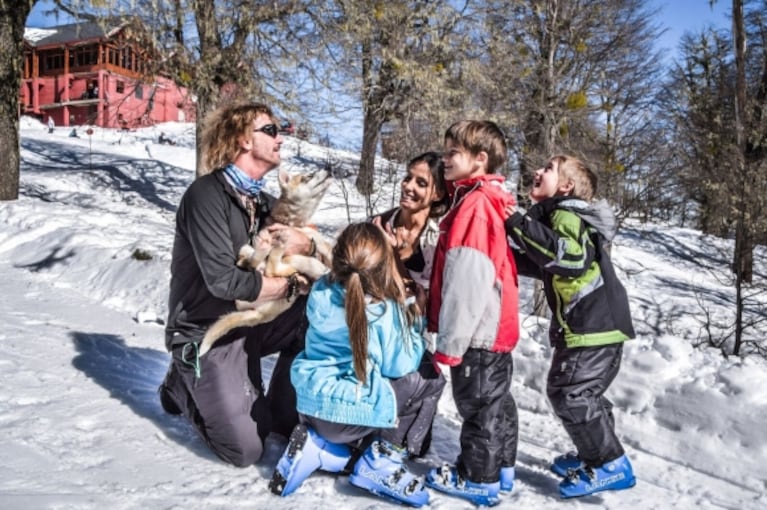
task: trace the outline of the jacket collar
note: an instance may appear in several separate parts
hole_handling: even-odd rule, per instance
[[[447,191],[449,196],[453,197],[457,194],[462,194],[485,184],[492,184],[502,186],[505,181],[503,176],[495,174],[487,174],[456,181],[447,181],[446,184]]]
[[[495,174],[487,174],[457,181],[447,181],[447,188],[451,202],[451,209],[456,207],[468,193],[486,185],[486,194],[501,210],[508,203],[515,203],[513,196],[506,191],[504,187],[505,177]]]

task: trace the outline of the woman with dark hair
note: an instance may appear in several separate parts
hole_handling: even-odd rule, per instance
[[[447,194],[444,176],[444,165],[438,152],[427,152],[414,158],[408,163],[406,173],[400,185],[401,190],[399,206],[372,217],[371,221],[384,229],[394,249],[400,271],[410,295],[415,295],[417,286],[428,290],[434,251],[439,233],[439,219],[447,210]]]
[[[371,221],[384,230],[394,250],[399,272],[403,279],[407,294],[415,298],[425,313],[433,261],[439,234],[439,221],[448,209],[448,195],[444,173],[444,165],[440,152],[426,152],[411,159],[407,165],[406,173],[400,184],[400,201],[399,206],[372,217]],[[433,348],[432,334],[424,332],[428,346],[419,369],[424,377],[436,378],[437,374],[433,366],[431,352]],[[413,456],[424,456],[431,446],[432,429],[431,424],[419,452],[413,452]]]

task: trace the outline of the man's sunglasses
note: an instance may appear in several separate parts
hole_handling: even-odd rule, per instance
[[[275,139],[279,132],[279,128],[276,124],[272,123],[263,126],[254,130],[254,132],[262,132]]]

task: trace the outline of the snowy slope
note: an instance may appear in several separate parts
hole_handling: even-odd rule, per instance
[[[42,125],[25,117],[22,121],[22,189],[19,201],[0,203],[0,309],[4,324],[0,337],[0,509],[67,509],[296,508],[373,509],[396,508],[349,485],[345,477],[316,473],[290,498],[278,498],[267,491],[267,481],[284,445],[284,438],[271,436],[265,458],[252,468],[238,469],[224,464],[211,454],[184,419],[163,414],[155,394],[169,360],[162,342],[175,205],[194,174],[193,125],[167,124],[130,133],[96,129],[92,137],[68,138],[64,127],[49,135]],[[498,508],[767,509],[767,434],[767,363],[757,357],[724,359],[717,351],[693,348],[705,307],[715,317],[725,317],[733,291],[721,282],[726,275],[728,242],[701,236],[699,232],[667,226],[628,223],[614,243],[613,256],[631,298],[638,338],[626,344],[623,368],[609,394],[616,406],[617,428],[638,475],[635,489],[562,502],[547,464],[554,455],[571,447],[564,431],[547,406],[544,387],[549,354],[545,321],[528,315],[531,282],[522,278],[523,334],[515,355],[513,391],[520,409],[519,475],[514,490]],[[352,181],[338,178],[313,220],[328,234],[367,216],[363,202],[353,191]],[[441,398],[431,454],[411,465],[416,472],[455,457],[460,423],[449,390]],[[329,159],[341,176],[354,167],[355,154],[328,150],[288,137],[283,147],[284,166],[291,171],[324,166]],[[432,492],[432,509],[472,508],[461,501]],[[375,209],[390,207],[395,194],[385,185]],[[179,143],[173,147],[154,143],[161,130]],[[134,258],[136,249],[152,257],[148,261]]]

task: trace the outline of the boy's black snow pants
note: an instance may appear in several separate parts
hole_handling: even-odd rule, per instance
[[[554,346],[554,351],[547,382],[547,394],[555,412],[560,419],[574,444],[582,461],[593,468],[624,455],[624,450],[614,430],[614,419],[612,411],[612,403],[603,395],[616,376],[620,367],[623,347],[622,343],[591,347],[569,348],[558,342]]]
[[[451,384],[456,407],[463,421],[460,436],[461,451],[456,464],[458,472],[461,476],[473,482],[490,483],[499,481],[501,467],[512,467],[516,462],[518,435],[518,421],[516,404],[510,392],[510,386],[513,370],[513,361],[511,353],[499,353],[478,349],[469,349],[464,355],[461,364],[451,368]]]
[[[251,465],[262,457],[264,439],[272,431],[288,436],[298,421],[295,391],[290,380],[290,367],[295,356],[303,349],[306,328],[305,309],[306,297],[300,297],[292,307],[271,322],[235,331],[219,340],[205,355],[197,360],[193,343],[174,348],[170,368],[160,389],[177,407],[181,414],[185,415],[211,449],[224,461],[242,467]],[[275,353],[279,353],[271,375],[268,392],[264,392],[261,359]]]

